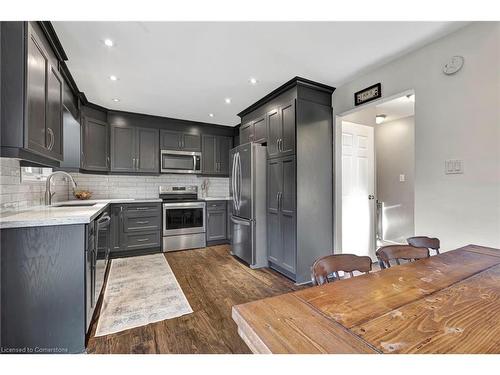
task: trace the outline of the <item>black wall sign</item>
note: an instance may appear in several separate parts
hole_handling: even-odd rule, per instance
[[[354,96],[354,102],[355,106],[357,106],[371,101],[376,99],[381,98],[382,94],[381,89],[381,83],[377,83],[377,84],[371,86],[355,93]]]

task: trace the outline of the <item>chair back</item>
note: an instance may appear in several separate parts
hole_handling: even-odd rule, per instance
[[[415,247],[424,247],[436,251],[436,254],[440,254],[440,240],[437,238],[433,238],[425,236],[414,236],[416,237],[411,237],[407,239],[408,244]]]
[[[311,277],[313,285],[322,285],[336,279],[340,279],[339,272],[342,271],[346,273],[349,273],[350,277],[354,277],[353,271],[357,271],[367,273],[371,271],[372,267],[372,262],[370,257],[366,256],[359,256],[352,254],[340,254],[336,255],[330,255],[317,259],[312,266],[312,273]],[[333,279],[328,277],[333,274]]]
[[[376,251],[376,255],[379,260],[380,267],[383,269],[392,267],[390,261],[395,261],[398,266],[401,260],[413,261],[430,257],[428,248],[422,247],[415,247],[408,245],[388,245],[380,248]]]

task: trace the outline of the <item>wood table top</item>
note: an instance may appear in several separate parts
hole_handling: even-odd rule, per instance
[[[233,319],[237,324],[240,335],[254,353],[500,353],[500,250],[472,245],[422,260],[393,267],[385,270],[298,291],[233,307]]]

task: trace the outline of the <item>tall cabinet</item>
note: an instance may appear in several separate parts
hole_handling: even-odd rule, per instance
[[[251,141],[267,145],[267,244],[269,266],[298,283],[310,282],[310,267],[317,258],[333,253],[333,128],[331,96],[335,88],[298,77],[295,77],[239,114],[241,118],[240,143]]]

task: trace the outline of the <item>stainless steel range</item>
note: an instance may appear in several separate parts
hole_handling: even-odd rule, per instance
[[[159,195],[163,202],[163,239],[162,248],[164,252],[196,248],[201,248],[206,246],[206,205],[204,201],[198,199],[198,190],[197,186],[160,186],[159,191]]]

